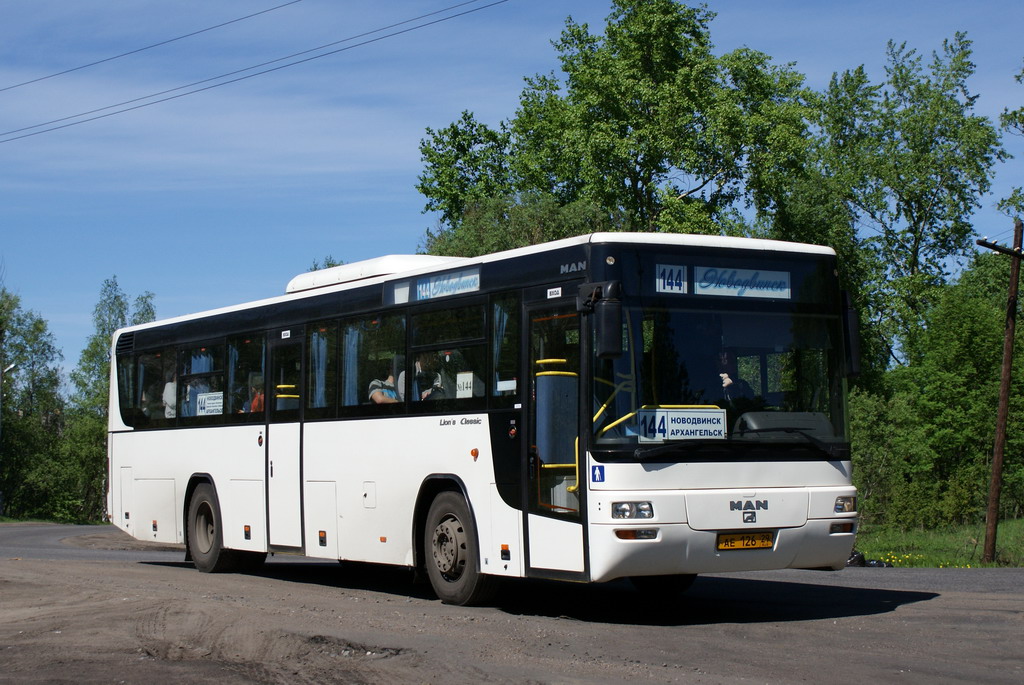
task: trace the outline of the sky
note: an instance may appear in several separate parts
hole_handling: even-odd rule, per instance
[[[479,0],[448,10],[464,0],[175,0],[0,0],[0,283],[46,321],[72,369],[93,330],[92,315],[103,281],[114,276],[129,298],[151,291],[158,319],[279,295],[291,278],[327,256],[347,262],[418,251],[437,216],[422,213],[425,201],[415,187],[423,167],[417,147],[427,128],[443,128],[467,110],[492,127],[514,115],[525,77],[559,69],[553,45],[569,17],[601,34],[611,0]],[[970,83],[978,113],[997,119],[1003,109],[1024,106],[1024,87],[1012,78],[1024,67],[1024,1],[913,0],[849,2],[817,0],[712,0],[711,38],[719,54],[744,46],[767,53],[777,63],[792,63],[813,88],[824,88],[832,74],[864,65],[874,83],[883,80],[887,40],[903,42],[928,57],[959,30],[972,40],[977,71]],[[995,210],[996,201],[1024,182],[1024,139],[1007,136],[1003,143],[1016,158],[998,166],[993,191],[973,218],[978,235],[1011,240],[1012,221]],[[289,61],[335,52],[297,65],[88,122],[77,122],[196,89],[172,90],[245,69],[328,44],[333,46]]]

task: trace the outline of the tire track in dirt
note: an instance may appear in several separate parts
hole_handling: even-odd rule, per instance
[[[323,634],[306,635],[267,626],[261,622],[239,621],[237,615],[222,607],[194,600],[161,605],[147,610],[136,620],[134,633],[140,648],[148,657],[164,661],[208,661],[223,664],[242,675],[260,682],[378,682],[380,662],[407,652],[404,648],[362,644]]]

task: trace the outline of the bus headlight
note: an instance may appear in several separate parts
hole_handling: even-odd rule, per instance
[[[834,512],[837,513],[851,513],[857,511],[856,502],[856,496],[840,496],[835,499]]]
[[[654,516],[653,507],[650,501],[641,501],[637,502],[614,502],[612,505],[612,513],[611,515],[613,519],[652,519]]]

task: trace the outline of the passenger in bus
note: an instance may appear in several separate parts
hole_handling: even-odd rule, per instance
[[[373,380],[369,385],[369,397],[370,401],[376,404],[390,404],[400,402],[399,395],[394,383],[394,377],[389,369],[385,369],[380,376],[386,376],[383,380],[378,378]]]
[[[414,401],[444,399],[446,395],[441,376],[438,370],[440,364],[436,352],[418,354],[415,364],[415,369],[410,394]],[[405,384],[405,371],[399,375],[398,387],[400,392],[404,392]],[[404,399],[400,393],[399,400]]]
[[[250,391],[250,400],[244,404],[243,411],[246,413],[259,413],[264,411],[265,398],[262,378],[255,376],[251,382]]]
[[[165,418],[171,419],[176,417],[176,372],[174,372],[163,388],[162,401],[164,408],[164,412]]]

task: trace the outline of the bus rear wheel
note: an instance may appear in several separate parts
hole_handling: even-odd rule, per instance
[[[458,493],[449,491],[438,494],[431,505],[427,516],[424,539],[425,563],[431,584],[439,599],[446,604],[471,605],[483,603],[492,597],[497,587],[497,578],[483,574],[479,570],[479,552],[475,524],[465,499]]]
[[[190,501],[188,517],[188,545],[190,554],[197,570],[208,573],[233,571],[237,566],[238,556],[223,547],[222,524],[219,506],[213,486],[207,483],[201,483],[195,489]]]

